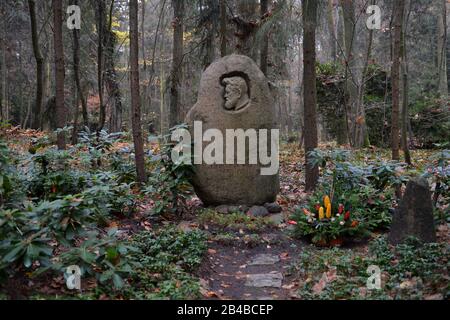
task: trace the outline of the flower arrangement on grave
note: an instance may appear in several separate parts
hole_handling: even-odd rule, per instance
[[[367,232],[364,221],[357,212],[352,212],[350,205],[345,203],[342,198],[325,195],[320,196],[312,196],[308,204],[298,209],[292,217],[292,221],[294,221],[296,235],[309,238],[314,244],[324,246],[333,246],[342,244],[345,238],[352,237],[356,237],[362,235]]]

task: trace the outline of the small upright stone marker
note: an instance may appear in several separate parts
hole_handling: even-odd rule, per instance
[[[394,215],[388,239],[391,244],[395,245],[401,243],[409,236],[413,236],[427,243],[436,242],[436,234],[433,215],[433,207],[431,199],[431,194],[427,180],[421,177],[410,180],[407,185],[405,193],[401,201],[399,206]]]

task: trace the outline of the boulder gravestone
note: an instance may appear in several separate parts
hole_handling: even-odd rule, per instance
[[[277,125],[275,119],[274,105],[267,79],[252,59],[246,56],[238,55],[231,55],[222,58],[209,66],[204,72],[201,79],[197,102],[191,109],[186,117],[186,121],[194,138],[194,152],[200,148],[206,153],[211,143],[216,143],[217,150],[212,153],[217,161],[207,163],[194,159],[195,173],[192,182],[196,192],[205,205],[262,205],[266,203],[275,201],[279,189],[278,170],[278,138]],[[219,131],[220,135],[209,136],[210,129],[215,129]],[[244,140],[237,138],[236,133],[244,133]],[[217,155],[219,148],[223,153],[223,160]],[[274,168],[268,172],[263,171],[269,167]],[[199,142],[199,130],[203,137]],[[230,142],[236,144],[229,149]],[[267,137],[265,144],[261,137]],[[222,137],[224,142],[218,142]],[[266,156],[261,159],[261,154]],[[254,145],[255,140],[259,143]]]
[[[424,178],[416,178],[409,181],[406,188],[405,193],[394,215],[389,236],[389,242],[394,245],[398,244],[404,241],[407,237],[412,236],[417,238],[424,242],[436,242],[436,233],[434,224],[432,200],[427,180]]]

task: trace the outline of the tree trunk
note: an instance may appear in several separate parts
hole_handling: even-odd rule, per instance
[[[336,62],[337,54],[337,44],[336,46],[337,38],[335,23],[334,10],[333,0],[328,0],[327,5],[327,20],[329,36],[330,53],[331,59],[335,62]]]
[[[62,0],[53,0],[52,5],[53,9],[54,35],[55,74],[55,82],[56,88],[55,93],[56,125],[58,129],[62,129],[65,125],[64,83],[65,74],[63,46],[62,23],[63,16],[62,15]],[[60,131],[57,136],[57,145],[59,150],[65,149],[66,145],[64,132]]]
[[[130,86],[131,98],[132,118],[131,116],[132,124],[132,128],[135,152],[135,161],[137,173],[137,181],[142,184],[146,182],[147,178],[145,170],[144,148],[142,133],[141,121],[140,102],[139,66],[138,62],[139,56],[139,51],[138,18],[138,4],[137,0],[130,0],[129,2],[130,52]]]
[[[7,24],[6,20],[7,20],[4,16],[4,2],[1,2],[1,6],[2,20],[2,27],[3,33],[2,31],[1,52],[1,68],[2,66],[1,79],[2,96],[1,103],[2,117],[2,121],[9,122],[8,107],[8,89],[7,80],[8,76],[7,53],[7,45],[6,47],[7,39]]]
[[[166,4],[166,0],[162,0],[159,5],[161,6],[160,12],[158,16],[158,21],[155,33],[152,50],[151,59],[151,64],[150,71],[148,77],[148,84],[146,87],[148,91],[143,93],[148,99],[147,104],[148,102],[149,110],[151,110],[151,102],[152,98],[151,89],[155,75],[155,58],[159,33],[160,29],[163,24],[165,8]],[[154,87],[155,98],[156,97],[157,87],[155,84]],[[160,118],[162,122],[162,112]],[[161,41],[161,46],[162,48],[163,41]],[[150,124],[154,124],[151,121]],[[161,38],[164,40],[164,37]]]
[[[447,21],[446,12],[446,0],[440,0],[439,7],[438,23],[437,48],[438,63],[439,77],[438,75],[439,83],[438,87],[441,97],[448,97],[448,85],[447,62]]]
[[[363,69],[361,76],[361,82],[358,88],[358,97],[356,103],[356,113],[355,134],[354,141],[356,147],[370,147],[370,142],[367,127],[366,116],[365,112],[364,99],[364,95],[366,86],[367,74],[371,56],[372,52],[373,38],[373,29],[369,30],[369,35],[366,54],[365,57]],[[376,0],[372,0],[370,4],[374,5]]]
[[[166,104],[166,83],[165,66],[162,62],[159,65],[160,68],[159,73],[160,86],[159,84],[160,106],[160,132],[161,136],[167,133],[168,121],[167,117]],[[159,52],[165,52],[165,32],[162,32],[160,44],[160,48]],[[165,25],[163,11],[161,13],[161,25],[163,26]],[[155,86],[155,97],[156,95],[157,86]]]
[[[146,9],[147,1],[143,0],[141,2],[141,14],[140,29],[141,51],[141,56],[143,63],[142,71],[140,74],[142,81],[140,95],[141,93],[141,102],[142,108],[141,112],[143,115],[144,128],[147,123],[148,116],[151,112],[150,100],[149,93],[150,83],[151,83],[148,79],[149,74],[147,71],[147,65],[146,46],[145,39],[146,41],[145,26]],[[154,36],[157,38],[157,35]]]
[[[34,115],[32,128],[36,129],[41,128],[41,113],[43,102],[43,63],[44,61],[40,50],[39,43],[36,16],[35,0],[28,0],[28,4],[29,8],[31,25],[31,34],[34,54],[36,62],[36,95]]]
[[[79,115],[79,109],[80,95],[79,95],[76,83],[75,75],[74,77],[74,82],[73,91],[75,92],[74,97],[74,111],[75,109],[74,117],[71,143],[73,145],[77,144],[78,139]]]
[[[355,60],[353,55],[355,31],[355,13],[354,2],[346,0],[341,0],[341,4],[343,15],[343,30],[345,53],[345,62],[346,66],[345,73],[345,102],[347,135],[346,140],[348,139],[351,145],[354,145],[353,133],[356,119],[355,110],[357,98],[357,88],[355,78]]]
[[[392,160],[399,160],[399,118],[400,96],[400,72],[401,50],[401,39],[404,16],[405,0],[398,0],[394,2],[393,13],[394,30],[393,37],[393,48],[391,76],[392,86],[392,113],[391,136]]]
[[[3,117],[5,116],[4,111],[4,88],[3,75],[5,71],[5,58],[4,60],[5,45],[6,23],[4,16],[4,7],[5,3],[1,1],[0,6],[0,16],[3,23],[2,24],[3,33],[1,34],[0,43],[0,68],[1,72],[0,91],[0,121],[3,121],[7,120]]]
[[[142,54],[143,66],[144,72],[147,68],[146,58],[145,47],[145,18],[146,4],[146,0],[142,0],[141,3],[141,26],[140,24],[141,32],[141,46]]]
[[[173,0],[172,3],[174,15],[173,26],[173,41],[172,64],[170,80],[170,101],[169,122],[169,126],[172,127],[179,123],[180,104],[179,99],[180,89],[180,85],[182,74],[183,45],[183,27],[184,5],[184,0]]]
[[[7,98],[8,92],[7,85],[6,81],[8,72],[6,55],[5,38],[3,38],[2,41],[2,51],[1,55],[2,61],[2,73],[1,77],[2,89],[2,98],[1,102],[2,116],[2,120],[7,122],[8,120],[9,122],[9,117],[7,113],[8,105],[8,96]]]
[[[304,88],[304,128],[305,150],[305,155],[306,171],[305,175],[306,185],[306,190],[311,191],[315,189],[318,178],[318,167],[310,165],[309,155],[308,153],[318,147],[316,104],[317,97],[316,86],[316,72],[315,68],[316,58],[316,36],[317,14],[317,1],[313,0],[302,0],[304,35],[303,48],[304,70],[303,82]]]
[[[227,29],[227,19],[226,4],[226,0],[219,0],[220,2],[220,45],[221,57],[223,57],[227,55],[227,39],[226,35]]]
[[[99,121],[97,127],[97,131],[101,131],[104,127],[106,115],[106,107],[104,103],[103,88],[103,64],[104,58],[103,49],[104,41],[103,37],[105,32],[105,1],[94,1],[97,24],[98,41],[97,44],[97,74],[98,90],[100,107],[99,114]]]
[[[49,56],[45,56],[44,57],[44,67],[43,88],[43,103],[44,107],[45,105],[51,97],[51,60]],[[49,55],[52,50],[54,50],[50,48],[50,42],[46,54]],[[41,114],[42,124],[43,127],[44,125],[44,120]],[[43,108],[42,113],[45,111]]]
[[[208,11],[208,15],[206,23],[206,31],[207,31],[205,48],[206,46],[206,52],[203,67],[205,69],[214,61],[216,48],[215,45],[215,38],[217,31],[217,24],[219,13],[219,5],[218,0],[207,0]]]
[[[238,6],[239,16],[235,16],[232,21],[235,23],[237,30],[235,34],[237,38],[237,53],[248,56],[255,61],[257,56],[257,51],[255,47],[254,35],[256,31],[257,27],[257,4],[256,0],[247,0],[245,1],[238,1]]]
[[[407,55],[407,43],[406,41],[407,29],[410,13],[411,11],[410,2],[408,1],[409,10],[403,25],[401,37],[401,53],[402,57],[401,70],[403,77],[403,93],[402,110],[401,133],[401,143],[404,154],[405,161],[408,165],[412,165],[411,156],[409,150],[408,139],[408,135],[409,95],[409,84],[408,75],[409,71]]]
[[[267,76],[267,64],[268,60],[269,40],[269,33],[265,32],[264,36],[263,34],[260,52],[260,68],[263,73]],[[261,12],[261,19],[265,18],[268,12],[269,2],[269,0],[261,0],[260,6]]]
[[[28,100],[27,106],[27,110],[25,118],[21,127],[24,128],[29,124],[29,120],[31,113],[31,89],[29,95],[28,93],[28,97],[27,102]]]
[[[112,1],[110,7],[108,26],[104,28],[104,56],[105,72],[104,79],[108,89],[111,103],[110,132],[117,132],[121,131],[122,123],[122,100],[115,67],[114,57],[116,42],[116,36],[112,30],[112,18],[114,5],[114,1]]]
[[[80,35],[79,34],[79,30],[75,28],[72,32],[73,32],[73,68],[77,94],[78,94],[78,100],[81,101],[82,106],[82,110],[83,124],[85,127],[89,127],[88,119],[88,115],[86,101],[85,99],[80,77],[80,52],[79,39]],[[72,0],[71,3],[73,5],[78,5],[78,0]]]

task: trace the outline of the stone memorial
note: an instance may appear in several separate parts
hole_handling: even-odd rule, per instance
[[[201,79],[197,102],[191,109],[186,117],[186,122],[189,126],[191,134],[194,138],[194,151],[203,150],[202,156],[209,151],[215,161],[210,161],[194,159],[194,166],[195,172],[192,183],[198,196],[205,205],[261,205],[274,202],[279,189],[278,164],[278,132],[275,117],[274,103],[268,81],[253,60],[246,56],[238,55],[229,55],[218,60],[209,66],[204,72]],[[237,134],[244,134],[244,138],[239,138]],[[199,130],[202,137],[199,143]],[[223,151],[223,157],[219,156]],[[212,153],[211,148],[215,149]]]
[[[422,177],[413,179],[408,182],[404,195],[396,211],[395,211],[389,235],[389,242],[394,245],[398,244],[404,241],[407,237],[412,236],[417,238],[426,243],[436,242],[436,234],[433,215],[433,207],[428,183],[426,179]]]

